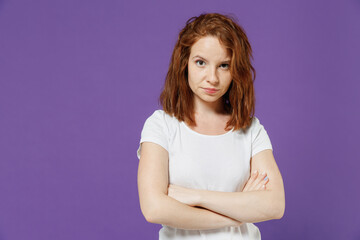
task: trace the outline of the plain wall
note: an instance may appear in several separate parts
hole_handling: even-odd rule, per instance
[[[0,240],[31,239],[38,240],[157,239],[160,226],[146,222],[140,210],[137,187],[137,174],[138,160],[136,155],[144,120],[160,107],[157,101],[165,78],[170,58],[179,30],[184,26],[187,19],[205,12],[216,12],[235,15],[247,33],[254,52],[254,65],[257,72],[255,87],[257,102],[255,114],[267,130],[273,145],[275,158],[284,179],[286,199],[286,210],[283,219],[256,223],[264,239],[360,239],[360,232],[358,172],[360,166],[359,141],[359,112],[360,0],[274,1],[123,1],[107,0],[19,1],[0,0]]]

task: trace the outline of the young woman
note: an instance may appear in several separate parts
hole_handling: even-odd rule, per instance
[[[255,79],[255,71],[250,61],[252,50],[244,31],[231,17],[215,13],[190,18],[180,33],[173,52],[163,91],[160,97],[163,110],[157,110],[147,118],[143,127],[137,155],[140,160],[138,171],[138,188],[141,211],[148,222],[162,224],[158,239],[261,239],[259,230],[253,223],[282,218],[285,208],[285,198],[283,181],[272,152],[272,145],[265,129],[254,115],[255,107],[255,97],[253,83]]]

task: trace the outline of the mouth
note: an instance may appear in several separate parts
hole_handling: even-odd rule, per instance
[[[208,93],[212,94],[217,92],[218,91],[220,90],[213,88],[202,88],[204,89],[206,93]]]

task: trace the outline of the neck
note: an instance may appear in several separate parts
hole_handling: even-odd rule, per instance
[[[224,112],[223,104],[222,102],[222,98],[219,99],[215,102],[207,102],[202,100],[202,99],[195,97],[194,100],[194,106],[195,114],[198,115],[207,116],[223,114]]]

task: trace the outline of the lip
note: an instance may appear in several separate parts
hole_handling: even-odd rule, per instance
[[[208,93],[212,94],[217,92],[218,90],[219,89],[211,88],[202,88],[204,89],[206,93]]]

